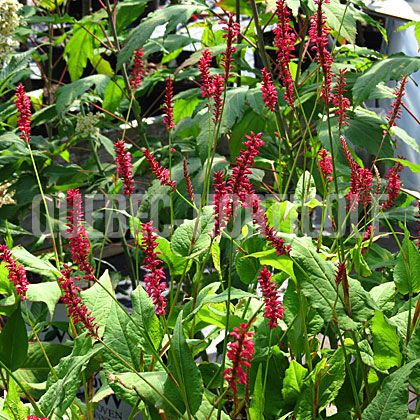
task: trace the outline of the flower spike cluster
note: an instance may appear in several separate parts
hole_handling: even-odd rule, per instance
[[[227,83],[228,79],[231,74],[230,71],[234,66],[232,63],[233,59],[232,55],[238,50],[232,44],[236,42],[238,35],[240,31],[240,26],[238,22],[234,22],[235,13],[229,13],[228,17],[228,21],[223,21],[220,23],[224,24],[223,30],[227,31],[223,36],[223,38],[226,38],[226,49],[222,57],[221,62],[223,67],[225,71],[224,76],[224,83]]]
[[[165,314],[166,300],[163,294],[166,288],[166,282],[160,282],[166,279],[163,268],[157,266],[162,262],[157,255],[162,253],[154,249],[160,244],[156,241],[157,237],[153,234],[154,230],[152,222],[142,224],[142,228],[141,231],[143,235],[142,247],[145,254],[143,269],[144,269],[148,272],[145,276],[146,290],[149,296],[152,300],[155,307],[155,312],[157,315],[161,315]]]
[[[296,36],[291,27],[290,22],[290,13],[285,0],[277,0],[277,5],[275,13],[277,17],[278,21],[277,25],[274,30],[275,36],[274,44],[277,49],[278,66],[281,80],[285,90],[284,98],[290,107],[294,108],[294,88],[293,81],[289,66],[292,56],[292,52],[294,48],[294,44],[296,40]]]
[[[134,57],[133,61],[134,63],[132,73],[130,79],[130,84],[132,89],[136,89],[140,88],[141,84],[141,82],[144,70],[144,63],[143,61],[144,51],[142,46],[140,49],[135,49],[134,52]]]
[[[131,196],[134,190],[134,186],[133,173],[133,166],[131,162],[131,155],[125,145],[124,139],[114,143],[115,150],[116,154],[116,159],[118,174],[122,179],[124,183],[124,194],[127,196]]]
[[[173,96],[172,79],[171,77],[168,77],[166,83],[166,85],[165,102],[163,106],[164,110],[164,123],[168,131],[169,130],[176,127],[175,126],[173,114],[173,109],[172,100]]]
[[[263,78],[261,90],[263,99],[266,107],[273,112],[275,112],[275,107],[277,103],[277,91],[272,81],[270,73],[264,68],[261,70]]]
[[[202,53],[202,56],[199,63],[201,87],[200,88],[202,92],[202,96],[208,99],[211,98],[212,92],[212,78],[209,71],[211,60],[212,62],[212,53],[209,49],[205,49]]]
[[[350,106],[350,100],[343,95],[346,91],[345,87],[347,86],[345,77],[344,76],[347,71],[346,67],[345,69],[340,69],[340,73],[338,78],[336,87],[335,88],[336,94],[333,99],[333,105],[338,108],[334,114],[339,116],[339,129],[341,129],[343,124],[349,125],[348,121],[350,117],[347,117],[346,111]]]
[[[22,84],[19,84],[16,89],[16,97],[15,104],[17,108],[19,113],[18,118],[18,125],[20,132],[20,138],[25,141],[29,143],[31,136],[30,132],[31,130],[31,106],[29,97],[26,95],[25,90]]]
[[[335,275],[335,281],[337,285],[339,285],[347,275],[346,270],[346,263],[344,262],[342,262],[337,265],[337,269]]]
[[[89,261],[90,252],[91,250],[87,232],[82,224],[84,218],[82,206],[82,198],[79,189],[68,189],[66,199],[68,204],[71,208],[67,213],[67,232],[70,243],[70,254],[71,252],[73,262],[79,267],[79,270],[85,272],[84,279],[89,282],[94,281],[95,278],[93,269]]]
[[[176,182],[170,180],[169,170],[160,166],[153,154],[152,155],[148,149],[144,148],[142,151],[155,177],[161,181],[161,185],[166,185],[170,187],[173,193],[176,189]]]
[[[322,149],[318,151],[318,168],[323,177],[330,182],[332,182],[332,177],[331,175],[333,171],[332,161],[332,157],[326,149]]]
[[[405,94],[405,86],[407,82],[407,76],[403,76],[398,88],[398,85],[396,89],[393,93],[396,97],[393,102],[389,111],[389,115],[385,116],[388,121],[388,129],[396,125],[395,120],[401,118],[401,114],[402,112],[401,107],[402,103],[402,99]],[[388,131],[384,130],[384,134]]]
[[[235,341],[228,344],[229,349],[226,356],[232,361],[232,368],[228,368],[223,372],[225,380],[227,381],[229,386],[233,391],[236,396],[238,392],[237,387],[238,384],[247,385],[247,376],[243,367],[250,368],[252,359],[255,352],[254,345],[251,337],[256,334],[252,332],[246,332],[250,325],[246,324],[240,324],[240,328],[234,327],[230,335]]]
[[[60,272],[62,276],[58,280],[60,286],[64,293],[63,300],[67,308],[69,317],[71,317],[75,325],[80,322],[82,324],[81,328],[88,330],[87,336],[98,337],[98,330],[99,326],[94,322],[95,318],[91,316],[91,312],[88,312],[86,305],[82,301],[80,297],[80,289],[74,284],[74,280],[80,280],[80,277],[76,277],[72,278],[73,269],[64,264],[63,268]]]
[[[398,162],[396,165],[392,166],[388,172],[385,177],[388,181],[386,187],[385,185],[384,190],[388,195],[386,201],[381,204],[381,210],[387,210],[392,208],[396,199],[397,199],[401,188],[400,173],[404,168],[401,163]]]
[[[9,271],[8,277],[9,281],[13,283],[16,290],[17,294],[21,296],[21,300],[26,300],[26,292],[28,288],[29,283],[26,276],[26,271],[22,265],[18,265],[17,259],[13,259],[12,253],[11,252],[6,245],[0,245],[0,258],[5,262],[8,273]]]
[[[222,75],[214,75],[212,79],[211,88],[212,97],[214,101],[213,113],[213,117],[212,119],[215,125],[216,125],[219,120],[221,116],[223,105],[223,101],[222,94],[224,89],[223,84],[224,83]]]
[[[271,280],[271,274],[264,265],[263,268],[259,273],[258,281],[262,290],[263,295],[265,304],[265,310],[264,317],[269,319],[269,328],[272,329],[278,325],[278,320],[283,319],[284,309],[283,304],[278,293],[276,283]]]

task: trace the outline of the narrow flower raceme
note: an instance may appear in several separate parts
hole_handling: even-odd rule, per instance
[[[75,276],[73,280],[72,275],[73,269],[64,264],[63,268],[60,272],[61,276],[58,280],[60,286],[64,293],[63,300],[67,308],[69,317],[71,317],[75,325],[80,322],[82,324],[81,328],[88,331],[87,336],[98,337],[98,330],[99,326],[94,322],[95,318],[91,316],[91,312],[88,312],[86,305],[82,301],[80,295],[80,289],[74,284],[74,280],[80,280],[80,277]]]
[[[29,283],[26,276],[26,271],[23,266],[17,263],[17,259],[13,259],[12,253],[11,252],[6,245],[0,245],[0,258],[5,262],[8,273],[8,277],[9,281],[13,283],[16,290],[17,294],[21,296],[21,300],[26,300],[26,292],[28,288]]]
[[[323,3],[328,4],[330,0],[314,0],[317,5],[317,10],[314,16],[311,17],[311,25],[309,31],[310,42],[315,45],[311,48],[316,51],[315,59],[321,67],[323,74],[323,83],[321,91],[321,97],[324,101],[326,105],[331,101],[333,97],[331,90],[332,78],[334,74],[331,69],[333,62],[332,54],[327,50],[328,40],[328,31],[326,23],[326,18],[322,8]]]
[[[275,112],[275,108],[277,101],[277,91],[272,81],[270,73],[264,68],[261,70],[263,78],[261,90],[263,99],[266,107],[271,111]]]
[[[221,24],[227,25],[222,29],[228,32],[223,34],[223,38],[226,38],[226,49],[222,57],[221,62],[223,67],[225,71],[224,76],[224,83],[227,83],[228,79],[231,74],[230,71],[234,66],[232,63],[233,59],[232,55],[238,50],[233,46],[234,41],[235,43],[238,35],[240,31],[240,26],[238,22],[234,22],[235,13],[229,13],[229,17],[227,22],[222,20]]]
[[[19,113],[18,118],[18,125],[20,132],[20,138],[28,143],[31,138],[30,130],[31,132],[31,106],[29,97],[26,95],[25,90],[22,84],[19,84],[16,89],[16,97],[15,104],[17,108]]]
[[[333,105],[339,108],[335,111],[335,115],[339,115],[339,129],[341,129],[343,124],[349,125],[348,121],[350,117],[347,117],[346,111],[350,106],[350,100],[343,95],[346,91],[345,87],[347,86],[345,77],[344,76],[347,71],[346,67],[345,69],[340,69],[340,73],[338,78],[336,87],[335,88],[336,94],[333,99]]]
[[[184,158],[183,164],[184,170],[184,178],[186,182],[188,195],[190,199],[191,203],[194,203],[194,192],[189,174],[188,172],[187,163],[186,159]]]
[[[330,182],[332,182],[332,177],[331,175],[333,171],[332,161],[332,157],[326,149],[322,149],[318,151],[318,168],[323,177]]]
[[[264,317],[269,319],[269,326],[271,330],[277,325],[279,320],[283,318],[284,309],[283,304],[278,293],[276,283],[271,280],[271,274],[264,265],[263,268],[259,273],[258,281],[262,291],[264,299],[265,305],[265,310]]]
[[[228,386],[232,389],[235,395],[238,393],[237,386],[239,384],[247,385],[247,376],[243,367],[250,368],[252,359],[255,352],[254,345],[251,337],[256,334],[252,332],[247,332],[249,325],[247,324],[240,324],[240,328],[234,327],[234,331],[229,334],[236,340],[228,344],[229,349],[226,356],[232,361],[232,367],[227,369],[223,372],[225,380],[228,382]]]
[[[148,149],[145,148],[142,150],[145,157],[148,162],[151,169],[156,178],[160,180],[162,185],[166,185],[170,187],[172,192],[176,190],[176,182],[170,180],[170,175],[168,169],[164,168],[158,163],[153,154],[150,153]]]
[[[224,175],[223,170],[219,172],[214,172],[214,179],[213,177],[215,187],[213,204],[214,208],[215,224],[214,223],[213,237],[217,237],[221,232],[228,222],[230,218],[231,212],[230,199],[231,201],[231,192],[230,187],[226,185],[226,181],[224,181]]]
[[[145,276],[146,290],[149,296],[152,300],[155,307],[155,312],[157,315],[161,315],[165,314],[166,300],[163,294],[166,288],[166,282],[160,282],[166,279],[163,268],[157,266],[163,262],[157,256],[162,253],[154,250],[158,246],[157,237],[153,234],[154,230],[152,222],[142,224],[142,229],[141,231],[143,235],[142,247],[145,254],[143,269],[144,269],[148,272]]]
[[[280,76],[282,83],[285,88],[285,93],[284,97],[289,106],[294,107],[294,88],[292,76],[289,67],[296,38],[296,36],[291,27],[290,22],[290,13],[285,0],[277,0],[277,7],[275,13],[277,17],[278,21],[277,25],[274,30],[275,36],[274,44],[277,49],[278,65]]]
[[[212,60],[212,51],[207,49],[202,52],[202,56],[199,63],[200,75],[200,80],[201,84],[200,88],[202,92],[202,97],[209,99],[212,94],[212,78],[209,71],[210,67],[210,64]]]
[[[223,104],[222,94],[224,89],[223,86],[223,75],[214,75],[211,82],[211,89],[212,97],[214,101],[213,113],[213,117],[212,119],[215,125],[217,124],[221,115]]]
[[[371,237],[374,232],[374,228],[371,223],[366,229],[363,236],[362,241],[363,242],[370,241]],[[366,250],[365,246],[363,249],[362,247],[361,253],[364,254]]]
[[[165,104],[164,102],[163,108],[164,106],[164,123],[168,131],[169,130],[176,127],[175,126],[173,114],[173,109],[172,100],[173,96],[172,79],[171,77],[168,77],[166,83]]]
[[[384,188],[384,192],[388,194],[386,201],[381,204],[381,210],[387,210],[392,208],[396,199],[397,199],[401,188],[400,173],[404,168],[400,162],[391,167],[385,177],[388,181]]]
[[[143,46],[142,48],[134,50],[133,68],[132,73],[130,79],[130,84],[132,89],[136,89],[140,88],[144,70],[144,64],[143,59],[144,53]]]
[[[407,76],[403,76],[401,81],[399,87],[398,86],[394,92],[394,96],[396,96],[393,102],[389,111],[389,115],[386,117],[388,121],[388,129],[396,125],[395,120],[400,118],[402,112],[401,107],[402,103],[402,99],[405,94],[405,86],[407,82]],[[388,131],[384,130],[384,134]]]
[[[134,190],[133,170],[132,172],[133,166],[131,162],[131,155],[125,145],[124,139],[114,143],[115,150],[116,154],[116,159],[118,174],[124,183],[124,194],[127,196],[131,196]]]
[[[89,282],[95,280],[93,269],[89,261],[91,250],[87,232],[82,224],[84,217],[82,206],[82,198],[79,189],[68,189],[66,200],[71,209],[67,211],[67,230],[70,246],[70,252],[72,256],[72,260],[79,268],[79,270],[85,272],[84,279]]]
[[[365,168],[358,168],[358,186],[359,200],[364,208],[365,210],[367,206],[372,201],[371,197],[373,181],[373,174],[369,169]]]
[[[338,286],[343,280],[345,276],[346,278],[347,273],[346,272],[346,263],[344,262],[342,262],[337,265],[337,268],[335,276],[335,281]]]

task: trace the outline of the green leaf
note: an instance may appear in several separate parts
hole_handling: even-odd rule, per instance
[[[102,105],[104,109],[108,110],[109,112],[114,113],[116,109],[120,106],[122,97],[123,95],[123,91],[125,87],[124,81],[121,76],[120,78],[113,78],[110,82],[106,87],[104,95],[104,100]]]
[[[411,26],[415,26],[414,31],[416,39],[419,45],[419,51],[420,49],[420,22],[418,21],[411,21],[401,26],[396,29],[397,32],[406,29]]]
[[[0,359],[12,372],[22,366],[26,358],[28,349],[28,341],[26,329],[21,313],[20,305],[19,305],[8,319],[0,334]]]
[[[329,3],[324,3],[322,8],[327,18],[328,26],[352,44],[355,44],[356,34],[356,22],[352,14],[348,12],[348,7],[342,4],[338,1],[332,1]]]
[[[392,130],[397,137],[419,154],[420,154],[420,150],[419,146],[414,138],[409,135],[403,128],[397,126],[393,126]]]
[[[116,7],[116,18],[115,18],[117,33],[124,29],[139,17],[143,13],[145,6],[149,0],[124,0],[123,2],[119,2]]]
[[[171,342],[171,349],[169,352],[169,357],[168,368],[180,386],[185,388],[185,394],[191,413],[195,415],[201,404],[203,396],[203,385],[201,373],[192,355],[185,338],[182,323],[182,310],[178,316]],[[174,384],[172,378],[168,377],[164,386],[164,393],[173,403],[179,407],[171,397],[183,392]],[[184,411],[183,407],[180,411]],[[186,402],[181,400],[184,404]]]
[[[272,267],[283,271],[293,278],[295,278],[293,267],[293,261],[286,255],[278,256],[275,251],[265,256],[259,258],[261,265],[268,265]]]
[[[264,398],[263,389],[262,364],[260,364],[258,368],[257,374],[254,387],[254,391],[252,395],[251,403],[249,409],[250,417],[255,420],[264,420]]]
[[[187,99],[176,99],[173,109],[174,119],[176,125],[181,119],[191,116],[199,103],[201,103],[201,99],[197,97],[191,97]]]
[[[308,373],[308,369],[304,368],[304,367],[294,360],[292,360],[289,366],[286,371],[285,376],[283,383],[282,394],[286,402],[291,403],[297,399],[302,389],[304,383],[304,379]]]
[[[21,401],[18,391],[18,387],[12,377],[9,377],[8,382],[7,393],[1,413],[7,416],[11,419],[25,419],[29,414],[29,407],[25,407]],[[1,416],[2,420],[5,417]]]
[[[266,214],[269,221],[276,231],[281,232],[290,233],[294,233],[294,226],[296,221],[298,217],[297,206],[289,201],[284,201],[280,203],[276,202],[269,208]]]
[[[175,255],[172,251],[171,246],[168,240],[159,236],[158,240],[159,244],[155,250],[163,253],[158,255],[160,259],[165,262],[169,269],[171,276],[178,275],[182,275],[186,262],[188,262],[187,272],[191,265],[192,261],[188,261],[186,258]]]
[[[199,13],[207,9],[204,6],[195,4],[196,5],[187,4],[189,5],[177,4],[172,6],[160,9],[149,15],[147,19],[130,32],[128,36],[127,43],[118,56],[118,70],[122,65],[124,63],[128,63],[133,55],[134,49],[142,47],[151,36],[156,27],[162,25],[167,24],[165,32],[165,36],[169,34],[176,28],[178,24],[187,22],[194,13]]]
[[[26,296],[29,301],[38,302],[44,302],[47,306],[50,313],[51,319],[52,319],[54,312],[55,306],[61,296],[61,290],[57,282],[46,282],[42,283],[34,284],[29,284]]]
[[[404,294],[420,292],[420,255],[415,245],[406,237],[403,242],[402,250],[398,255],[394,272],[394,282],[399,293]],[[405,254],[406,262],[403,253]]]
[[[374,287],[369,292],[370,295],[376,303],[381,311],[386,312],[391,312],[394,306],[395,286],[394,282],[387,282]]]
[[[362,414],[362,420],[383,420],[406,419],[408,412],[408,379],[414,367],[418,364],[420,360],[418,359],[409,363],[392,373],[385,381],[380,392],[372,401]]]
[[[10,55],[10,61],[6,67],[0,69],[0,81],[4,81],[10,78],[15,75],[19,72],[27,67],[30,60],[36,49],[31,49],[22,53],[14,54]]]
[[[211,242],[210,234],[212,234],[214,226],[214,210],[213,206],[207,206],[203,208],[202,213],[198,222],[194,243],[190,251],[190,247],[193,239],[196,219],[186,221],[176,230],[172,238],[171,245],[174,254],[181,257],[192,258],[196,257],[208,250],[210,246]]]
[[[98,74],[102,74],[112,76],[114,75],[114,72],[109,61],[104,58],[100,55],[94,55],[90,57],[89,56],[90,63],[91,61],[92,66],[96,71]]]
[[[408,57],[401,53],[399,53],[374,63],[370,68],[359,77],[353,87],[353,104],[354,106],[358,105],[368,98],[379,82],[388,82],[389,80],[393,80],[397,81],[401,79],[401,75],[404,76],[412,74],[420,69],[420,57]]]
[[[6,263],[1,261],[0,266],[0,294],[12,295],[12,290],[11,286],[12,284],[8,278],[9,274],[9,270],[6,267]]]
[[[402,362],[402,355],[399,348],[399,339],[396,332],[396,328],[391,326],[386,322],[383,314],[379,311],[375,311],[375,315],[372,320],[372,331],[373,339],[374,357],[375,365],[380,369],[386,370],[394,366],[400,366]]]
[[[298,181],[296,188],[294,201],[293,203],[297,205],[303,205],[301,204],[307,205],[315,198],[316,194],[316,187],[315,182],[313,177],[309,171],[305,171],[301,176]]]
[[[265,105],[264,101],[262,97],[261,88],[254,88],[248,90],[246,96],[246,101],[255,113],[259,115],[263,115],[264,113]]]

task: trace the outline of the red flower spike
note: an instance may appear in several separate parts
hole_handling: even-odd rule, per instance
[[[75,325],[80,322],[82,324],[81,328],[88,330],[87,336],[98,337],[98,330],[99,326],[93,322],[95,318],[91,316],[91,312],[88,312],[85,304],[81,300],[80,295],[80,290],[74,283],[72,276],[73,269],[64,264],[63,268],[60,272],[62,276],[58,280],[60,286],[64,293],[63,301],[66,305],[68,312],[68,316],[71,317]],[[80,280],[80,277],[75,276],[74,280]]]
[[[26,292],[28,288],[29,283],[26,276],[26,271],[23,266],[17,263],[17,259],[13,259],[12,253],[11,252],[6,245],[0,245],[0,258],[5,262],[8,272],[8,277],[9,281],[13,283],[16,290],[17,294],[21,296],[21,300],[26,300]]]
[[[168,76],[166,83],[166,85],[165,102],[163,106],[164,110],[164,123],[168,131],[169,130],[176,127],[175,126],[173,114],[173,108],[172,101],[173,95],[172,82],[172,78]]]
[[[346,263],[344,262],[337,264],[337,268],[335,276],[335,281],[338,286],[343,280],[346,276]]]
[[[375,230],[373,226],[371,225],[369,225],[366,229],[363,236],[362,242],[370,241],[370,239]],[[361,253],[364,254],[366,250],[366,248],[362,248]]]
[[[373,181],[373,175],[369,169],[365,169],[359,168],[358,171],[358,191],[359,195],[358,199],[362,204],[365,210],[367,206],[372,201],[371,196]]]
[[[223,170],[219,172],[214,172],[214,179],[213,177],[215,187],[213,204],[214,208],[215,222],[213,233],[213,237],[217,237],[221,232],[221,230],[225,227],[229,220],[231,215],[231,207],[230,203],[231,199],[231,191],[230,187],[226,185],[226,181],[224,181],[224,177]]]
[[[212,51],[208,49],[202,52],[202,56],[199,63],[201,87],[200,88],[202,92],[202,97],[211,98],[212,94],[212,78],[209,71],[211,60],[212,62]]]
[[[333,62],[333,58],[327,48],[328,42],[328,35],[325,15],[322,9],[323,0],[315,0],[315,3],[318,5],[316,14],[310,18],[311,25],[309,31],[310,43],[316,44],[311,48],[316,51],[315,59],[321,67],[323,74],[323,84],[321,92],[321,97],[324,101],[326,105],[331,101],[333,97],[331,89],[332,78],[334,74],[331,69]],[[324,0],[325,5],[329,3],[329,0]]]
[[[396,97],[394,101],[391,106],[391,108],[389,111],[389,115],[385,117],[388,121],[388,129],[396,125],[395,120],[400,118],[402,112],[401,107],[402,103],[402,99],[405,94],[405,86],[407,82],[407,76],[402,76],[402,79],[398,88],[398,85],[393,93]],[[384,130],[384,134],[388,131]]]
[[[392,208],[396,199],[397,199],[400,191],[401,186],[400,175],[399,173],[405,168],[398,162],[397,164],[391,167],[385,177],[388,181],[386,187],[385,185],[384,190],[388,195],[386,201],[381,204],[381,210],[387,210]]]
[[[66,199],[68,204],[72,209],[68,210],[66,220],[67,218],[67,232],[70,243],[70,252],[72,256],[72,260],[79,268],[79,270],[85,272],[84,279],[90,282],[95,280],[93,269],[89,262],[89,258],[91,250],[87,232],[82,224],[84,218],[82,206],[82,198],[79,189],[68,189]]]
[[[155,231],[151,222],[142,224],[142,228],[141,231],[143,235],[142,247],[145,254],[143,269],[147,270],[147,273],[144,278],[146,285],[146,290],[149,296],[152,300],[155,307],[155,313],[160,316],[165,314],[166,300],[163,294],[166,288],[166,282],[160,282],[166,279],[163,268],[157,266],[162,262],[157,256],[162,253],[154,250],[160,244],[156,241],[157,237],[152,233]]]
[[[130,84],[132,89],[136,89],[140,88],[141,84],[142,77],[144,72],[144,63],[143,61],[144,51],[142,46],[139,50],[137,49],[134,50],[134,57],[133,61],[134,63],[132,73],[130,77]]]
[[[332,161],[332,157],[326,149],[322,149],[318,151],[318,168],[323,177],[330,182],[332,182],[332,177],[331,175],[333,171]]]
[[[191,203],[194,203],[194,192],[189,174],[188,172],[187,163],[186,159],[184,158],[183,164],[184,172],[184,178],[186,182],[188,195]]]
[[[213,117],[212,119],[215,125],[217,124],[221,115],[223,104],[222,94],[224,89],[223,86],[223,75],[216,75],[212,78],[211,85],[211,89],[212,97],[214,101],[213,113]]]
[[[263,78],[261,90],[263,99],[266,107],[271,111],[275,112],[275,107],[277,103],[277,91],[273,83],[271,78],[271,74],[264,68],[261,70]]]
[[[150,153],[148,149],[145,148],[142,150],[145,157],[148,162],[151,169],[156,178],[160,180],[162,185],[166,185],[170,187],[173,193],[176,189],[176,182],[170,180],[169,170],[160,166],[160,165],[154,157],[154,155]]]
[[[240,324],[240,328],[234,327],[230,335],[235,341],[228,344],[229,349],[226,356],[232,361],[232,368],[226,369],[223,373],[225,379],[228,383],[228,385],[233,391],[236,397],[238,392],[237,388],[237,384],[242,384],[247,385],[247,375],[246,375],[243,367],[250,368],[252,359],[255,352],[254,345],[251,337],[256,334],[252,332],[246,332],[250,325],[246,324]]]
[[[19,113],[18,118],[18,125],[20,132],[20,138],[25,141],[29,143],[31,136],[30,132],[31,130],[31,106],[29,97],[26,95],[25,90],[22,84],[19,84],[16,89],[16,97],[15,104],[17,108]]]
[[[116,162],[117,166],[118,174],[124,183],[124,194],[127,196],[131,196],[134,190],[133,170],[132,172],[133,166],[131,163],[131,155],[125,147],[125,143],[123,139],[119,141],[114,143],[115,150],[116,154]]]
[[[222,28],[228,33],[223,34],[223,38],[226,38],[226,50],[223,54],[221,61],[221,63],[225,71],[223,79],[225,84],[227,83],[228,79],[231,74],[230,71],[234,66],[232,63],[233,61],[232,55],[238,50],[232,44],[237,41],[237,37],[240,31],[240,25],[236,22],[234,22],[235,13],[228,13],[228,21],[223,21],[219,23],[226,25]]]
[[[283,318],[284,310],[283,304],[278,293],[276,283],[271,280],[271,274],[264,265],[263,270],[259,272],[258,281],[262,290],[263,295],[266,309],[265,310],[264,317],[269,319],[269,328],[272,329],[278,325],[278,320]]]
[[[336,95],[333,99],[333,105],[339,108],[335,111],[335,115],[339,115],[339,129],[341,129],[343,124],[349,125],[348,121],[349,119],[346,114],[346,109],[350,108],[350,100],[343,95],[346,91],[345,87],[347,86],[345,77],[344,76],[347,71],[346,67],[345,69],[340,69],[340,73],[337,82],[337,86],[335,87]]]
[[[294,88],[293,81],[289,66],[292,56],[291,52],[293,51],[296,38],[296,36],[291,27],[290,22],[290,13],[285,0],[277,0],[277,6],[275,14],[276,14],[278,21],[276,28],[274,29],[275,37],[274,45],[277,49],[278,65],[281,81],[286,90],[284,98],[290,107],[294,108]]]

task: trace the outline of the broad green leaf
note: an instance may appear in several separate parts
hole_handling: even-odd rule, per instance
[[[92,66],[96,71],[98,74],[102,74],[110,76],[114,76],[114,72],[108,60],[99,55],[94,55],[91,57],[89,57],[90,63],[91,61]]]
[[[259,260],[262,265],[268,265],[276,269],[282,270],[295,280],[295,276],[293,268],[293,261],[289,257],[285,255],[279,256],[274,252],[260,258]]]
[[[104,100],[102,105],[104,109],[108,110],[109,112],[114,113],[116,109],[120,106],[122,97],[123,96],[123,92],[125,88],[124,80],[121,78],[113,78],[110,82],[106,87],[104,95]]]
[[[130,24],[137,19],[143,12],[145,7],[149,0],[125,0],[122,2],[117,3],[116,10],[116,16],[115,18],[117,33],[126,28]]]
[[[20,367],[21,367],[25,360],[27,355],[28,345],[28,341],[26,329],[22,316],[20,307],[19,305],[8,319],[0,334],[0,360],[12,371],[14,371]]]
[[[329,3],[324,3],[322,8],[327,18],[328,26],[352,44],[356,43],[355,42],[356,34],[356,22],[351,13],[349,13],[348,9],[349,8],[342,4],[338,1],[334,0]]]
[[[181,275],[183,273],[185,264],[188,263],[187,270],[188,271],[191,265],[192,261],[188,261],[186,258],[175,255],[171,248],[169,241],[165,238],[159,237],[158,242],[160,243],[155,250],[161,252],[158,257],[160,259],[165,262],[169,269],[171,276],[177,275]]]
[[[397,137],[419,154],[420,154],[420,150],[419,146],[414,138],[409,135],[403,128],[397,126],[393,126],[392,130]]]
[[[302,389],[304,383],[304,379],[308,373],[308,369],[304,368],[304,367],[294,360],[292,360],[289,366],[286,371],[285,376],[283,383],[282,394],[286,402],[291,402],[296,401]]]
[[[401,53],[399,53],[374,63],[370,68],[359,77],[353,87],[353,105],[358,105],[368,98],[379,82],[387,82],[390,80],[400,81],[401,75],[404,76],[412,74],[420,69],[420,57],[408,57]]]
[[[4,81],[7,79],[11,78],[11,77],[27,67],[30,60],[36,49],[31,49],[22,53],[14,54],[10,55],[10,61],[6,67],[0,69],[0,81]]]
[[[401,26],[396,29],[397,32],[406,29],[411,26],[414,26],[414,33],[417,41],[419,45],[419,51],[420,49],[420,22],[418,21],[411,21]]]
[[[2,294],[9,295],[13,293],[12,290],[12,285],[13,285],[8,278],[9,274],[9,270],[6,267],[6,263],[1,261],[0,266],[0,294]]]
[[[61,296],[61,290],[57,282],[42,282],[44,283],[33,284],[29,284],[28,289],[26,295],[28,301],[39,302],[44,302],[47,306],[52,320],[54,312],[55,306]]]
[[[254,258],[243,258],[247,256],[240,251],[238,251],[235,257],[235,268],[238,275],[242,283],[247,284],[247,285],[252,284],[257,281],[257,277],[259,276],[259,272],[262,268],[258,260]]]
[[[182,323],[182,310],[178,316],[171,342],[171,348],[169,351],[169,357],[168,366],[169,370],[178,383],[180,387],[184,387],[186,400],[192,414],[196,413],[201,404],[203,396],[203,384],[201,374],[193,357],[185,338]],[[172,378],[168,377],[165,383],[164,388],[165,395],[183,412],[185,408],[185,401],[181,399],[182,404],[179,405],[174,402],[177,401],[170,396],[185,395],[174,383]]]
[[[293,203],[297,205],[307,205],[315,198],[316,194],[316,189],[315,182],[313,177],[309,171],[305,171],[299,179],[297,184]]]
[[[399,338],[396,332],[396,328],[391,326],[386,322],[383,314],[379,311],[375,311],[375,315],[372,320],[372,331],[373,339],[374,357],[375,365],[380,369],[386,370],[394,366],[400,366],[402,362],[402,355],[399,348]]]
[[[197,219],[189,220],[185,221],[182,225],[177,228],[172,238],[171,245],[174,254],[181,257],[192,258],[196,257],[205,252],[209,249],[211,242],[210,234],[213,234],[214,222],[214,210],[213,206],[207,206],[203,208],[202,213],[198,221],[197,228],[194,236],[195,226]],[[194,237],[194,244],[191,246],[193,238]]]
[[[386,312],[391,312],[394,306],[395,286],[394,282],[387,282],[374,287],[369,292],[370,295],[376,303],[381,311]]]
[[[245,98],[247,93],[247,88],[243,87],[236,88],[228,89],[224,105],[222,120],[221,125],[222,132],[227,132],[232,129],[235,123],[242,118],[244,111]]]
[[[247,91],[246,97],[246,101],[255,113],[259,115],[263,115],[265,107],[265,105],[264,101],[262,97],[261,88],[252,88]]]
[[[221,279],[222,273],[220,259],[220,255],[221,251],[219,243],[216,241],[215,240],[211,246],[211,251],[213,264],[218,273]]]
[[[417,327],[413,334],[411,336],[409,343],[407,347],[407,361],[410,362],[419,358],[420,350],[420,328]],[[420,366],[416,365],[413,370],[412,376],[411,374],[410,379],[410,383],[413,387],[416,392],[420,392]]]
[[[24,248],[19,246],[12,249],[11,251],[13,255],[24,267],[28,271],[34,272],[56,280],[59,274],[56,268],[50,262],[33,255]]]
[[[264,420],[264,402],[263,387],[262,364],[260,364],[258,368],[257,374],[254,387],[254,392],[253,392],[250,406],[249,411],[251,418],[255,420]]]
[[[197,106],[202,101],[197,97],[191,97],[187,99],[177,99],[173,107],[174,120],[176,124],[184,118],[192,115]]]
[[[211,403],[205,398],[204,397],[202,403],[196,414],[196,418],[199,419],[214,420],[218,420],[218,414],[217,409],[213,410],[211,417],[208,417],[210,412],[211,412],[213,407]],[[221,411],[221,413],[220,420],[229,420],[230,418],[225,412]]]
[[[5,414],[10,419],[22,419],[26,418],[29,414],[29,407],[25,407],[21,401],[18,391],[19,389],[12,377],[9,377],[8,381],[7,392],[7,396],[5,397],[3,407],[1,411],[2,415],[0,416],[3,420]]]
[[[408,383],[409,377],[414,367],[418,364],[420,360],[417,359],[400,368],[390,375],[385,381],[379,393],[372,401],[368,407],[364,411],[362,415],[362,420],[383,420],[406,419],[408,412]]]
[[[398,255],[394,272],[394,281],[398,292],[402,294],[415,293],[420,292],[420,255],[415,245],[406,237],[403,242],[402,250],[399,255]],[[406,260],[404,258],[403,252],[404,252]]]
[[[279,203],[274,203],[268,210],[266,214],[269,221],[271,223],[275,230],[279,232],[292,233],[294,232],[294,227],[298,217],[297,207],[296,204],[287,201]]]

